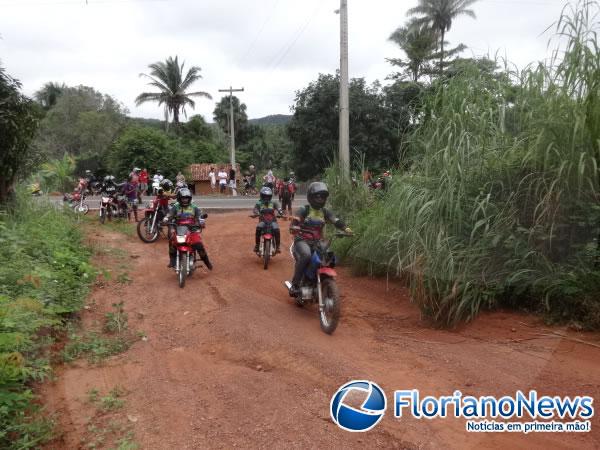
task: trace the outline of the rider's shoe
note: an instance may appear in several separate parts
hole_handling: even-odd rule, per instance
[[[213,270],[213,266],[207,256],[203,261],[208,270],[212,271]]]
[[[174,268],[176,265],[176,259],[175,257],[171,257],[168,265],[167,268]]]
[[[289,289],[289,296],[292,297],[297,297],[300,292],[300,290],[298,286],[296,285],[292,285]]]

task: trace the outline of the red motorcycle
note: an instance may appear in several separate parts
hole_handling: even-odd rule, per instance
[[[275,219],[275,215],[270,213],[266,213],[262,215],[262,220],[265,224],[262,230],[260,240],[259,249],[257,253],[256,253],[258,257],[263,259],[263,265],[264,271],[268,269],[270,259],[276,255],[276,247],[274,244],[273,223]],[[255,218],[260,217],[257,215],[252,215],[248,217]],[[277,215],[277,218],[282,218],[282,215]]]
[[[141,240],[146,243],[151,243],[157,241],[162,231],[163,222],[162,221],[164,215],[160,205],[161,199],[155,196],[152,203],[144,212],[144,217],[137,225],[137,233]],[[168,238],[170,239],[170,234],[168,234]]]
[[[75,191],[71,194],[64,194],[63,198],[63,202],[67,203],[69,207],[73,208],[76,213],[87,214],[89,210],[89,206],[85,203],[86,195],[84,191],[83,192]]]
[[[182,288],[185,286],[186,278],[192,274],[196,267],[197,253],[192,246],[195,244],[202,243],[201,230],[205,227],[204,220],[208,214],[202,214],[200,224],[198,230],[192,230],[192,227],[197,227],[195,220],[191,218],[169,223],[175,228],[175,233],[172,232],[171,243],[176,249],[176,260],[175,271],[178,276],[179,287]]]

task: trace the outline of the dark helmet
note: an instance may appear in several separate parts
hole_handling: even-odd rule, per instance
[[[260,199],[263,201],[268,202],[272,199],[273,193],[272,189],[268,187],[264,186],[266,187],[262,187],[260,191]]]
[[[316,209],[320,209],[324,207],[326,202],[329,195],[328,189],[326,184],[322,182],[314,182],[309,185],[307,192],[307,199],[311,207]]]
[[[173,189],[173,184],[170,180],[165,178],[160,183],[160,188],[161,186],[164,190],[169,191]]]
[[[177,195],[177,200],[180,205],[185,206],[189,206],[191,203],[192,199],[192,195],[191,191],[187,188],[180,189]]]
[[[107,175],[104,177],[104,181],[106,182],[110,182],[114,183],[115,177],[111,175]]]

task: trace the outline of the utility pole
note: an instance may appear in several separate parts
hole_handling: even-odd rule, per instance
[[[349,134],[349,98],[348,75],[348,17],[347,0],[340,0],[340,76],[339,139],[339,158],[343,176],[346,180],[350,180]]]
[[[219,89],[218,92],[229,92],[230,96],[230,133],[231,139],[230,160],[232,168],[235,170],[235,147],[234,124],[234,120],[233,105],[232,96],[233,92],[243,92],[245,88],[237,89],[233,89],[230,85],[230,89]]]

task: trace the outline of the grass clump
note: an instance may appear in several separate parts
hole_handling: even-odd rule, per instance
[[[600,276],[598,270],[600,221],[598,164],[600,156],[600,51],[596,34],[600,28],[598,3],[585,1],[565,11],[555,26],[561,43],[549,62],[518,71],[486,71],[471,63],[433,84],[425,95],[416,130],[407,143],[414,162],[411,171],[403,175],[396,175],[386,195],[368,208],[354,208],[352,225],[359,238],[342,249],[362,271],[390,273],[406,277],[415,300],[426,314],[445,325],[472,318],[482,309],[505,303],[544,310],[551,318],[576,322],[587,328],[600,328]]]

